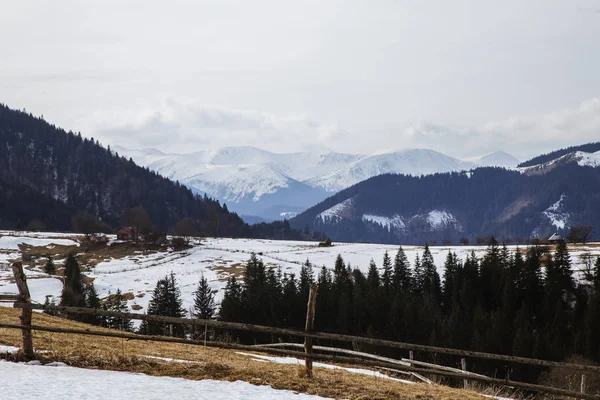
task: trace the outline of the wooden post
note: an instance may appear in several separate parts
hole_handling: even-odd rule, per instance
[[[308,332],[312,332],[314,327],[314,322],[316,306],[317,286],[313,284],[310,288],[309,297],[307,307],[307,311],[305,331]],[[304,346],[306,355],[312,355],[313,339],[306,336]],[[305,361],[306,376],[311,379],[312,373],[313,360],[307,357]]]
[[[467,359],[463,358],[461,360],[461,367],[464,372],[467,372],[467,365],[466,360]],[[463,380],[464,389],[468,389],[468,380],[464,379],[466,380]]]
[[[581,381],[581,385],[580,390],[582,394],[585,394],[586,390],[586,375],[584,374],[582,374]]]
[[[25,303],[31,303],[30,293],[28,287],[22,264],[21,262],[15,262],[12,266],[13,272],[19,293],[20,300]],[[24,358],[31,361],[34,357],[32,338],[32,333],[31,329],[22,328],[23,350]],[[23,308],[20,318],[22,326],[31,326],[32,320],[32,309]]]
[[[410,360],[414,360],[414,353],[411,349],[409,352],[409,358]]]

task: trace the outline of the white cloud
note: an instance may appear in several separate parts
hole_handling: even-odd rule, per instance
[[[117,144],[131,148],[152,147],[171,152],[190,152],[202,149],[229,146],[254,146],[277,152],[285,152],[327,149],[346,152],[369,153],[377,151],[410,147],[431,148],[454,156],[467,157],[480,155],[499,150],[507,151],[522,159],[562,147],[600,140],[600,99],[594,98],[583,102],[580,106],[540,115],[515,117],[503,121],[487,123],[479,127],[449,127],[423,122],[408,125],[402,128],[388,131],[362,132],[341,129],[336,123],[321,123],[303,114],[278,115],[254,110],[243,110],[197,104],[188,100],[165,99],[156,110],[125,111],[121,110],[106,110],[89,115],[80,124],[95,137],[108,144]]]

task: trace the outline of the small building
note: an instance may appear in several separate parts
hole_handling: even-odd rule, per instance
[[[117,240],[124,241],[130,241],[134,240],[134,231],[133,227],[129,226],[125,226],[120,228],[117,232]]]
[[[92,243],[103,244],[107,244],[109,240],[107,236],[103,233],[95,233],[90,236],[90,240]]]
[[[557,233],[555,233],[547,239],[551,243],[556,243],[563,240],[563,238]]]

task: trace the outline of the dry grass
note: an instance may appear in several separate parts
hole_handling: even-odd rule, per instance
[[[209,266],[208,268],[216,272],[219,281],[227,281],[231,276],[235,276],[237,280],[238,279],[242,279],[245,268],[245,265],[240,263],[230,264]]]
[[[152,375],[179,377],[196,380],[203,379],[216,379],[230,381],[242,380],[256,385],[269,385],[277,389],[284,389],[338,399],[391,399],[483,399],[478,393],[435,385],[399,383],[391,380],[350,373],[345,371],[315,368],[312,380],[304,377],[299,366],[255,361],[234,351],[190,345],[149,342],[113,338],[43,332],[34,332],[34,345],[36,349],[50,351],[37,354],[44,361],[61,361],[73,366],[86,368],[136,372]],[[87,325],[42,314],[34,313],[33,324],[74,328],[90,328]],[[0,344],[19,346],[21,338],[18,330],[0,328]],[[18,323],[19,310],[0,307],[0,322]],[[193,363],[178,363],[143,357],[152,356],[189,360]]]

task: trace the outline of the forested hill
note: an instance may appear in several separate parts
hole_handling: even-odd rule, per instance
[[[343,191],[301,214],[291,221],[292,225],[322,231],[329,235],[333,240],[421,244],[427,241],[441,244],[448,241],[457,244],[460,239],[472,241],[491,235],[509,241],[527,240],[532,237],[546,238],[555,232],[566,235],[571,227],[583,224],[593,226],[596,234],[600,233],[600,168],[580,165],[576,162],[564,162],[540,173],[531,174],[497,168],[481,168],[469,172],[441,174],[419,177],[399,175],[383,175],[366,180]]]
[[[545,154],[535,157],[518,165],[518,167],[529,167],[545,163],[556,159],[565,155],[579,151],[588,153],[592,153],[600,151],[600,142],[595,142],[576,146],[572,146],[567,148],[561,149]]]
[[[20,222],[24,227],[33,221],[47,229],[69,230],[71,223],[71,218],[76,211],[84,211],[97,217],[114,227],[119,226],[119,218],[125,210],[140,206],[146,210],[153,224],[165,231],[185,217],[190,217],[200,222],[202,234],[225,236],[251,236],[251,229],[236,214],[230,213],[217,202],[210,199],[197,197],[188,189],[115,154],[92,139],[82,138],[80,134],[65,131],[29,114],[0,105],[0,204],[0,228],[13,228]]]

